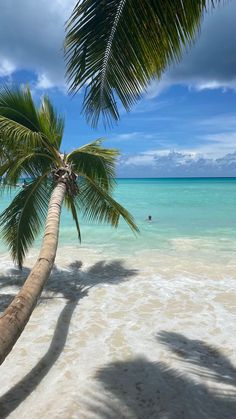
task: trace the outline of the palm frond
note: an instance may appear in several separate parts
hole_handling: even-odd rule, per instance
[[[99,185],[107,190],[111,190],[115,183],[115,166],[116,160],[119,154],[119,151],[115,149],[109,149],[101,147],[102,140],[100,139],[77,149],[71,152],[67,157],[67,161],[73,165],[73,171],[80,175],[84,175],[89,178],[93,179]]]
[[[19,149],[19,147],[27,152],[35,148],[40,148],[45,147],[45,141],[41,133],[33,131],[27,127],[13,120],[1,115],[1,108],[0,110],[0,131],[4,136],[4,143],[6,148],[10,151],[17,152]]]
[[[44,96],[42,100],[41,106],[39,110],[39,118],[40,130],[44,133],[47,138],[49,138],[51,143],[55,145],[58,150],[60,147],[64,130],[64,119],[62,116],[58,115],[52,104],[47,96]]]
[[[13,167],[13,161],[11,160],[5,160],[5,159],[1,162],[0,169],[0,177],[1,177],[9,170]]]
[[[56,160],[58,158],[56,151],[60,144],[63,131],[63,119],[57,115],[48,99],[44,98],[39,111],[35,105],[29,88],[20,88],[9,89],[7,85],[0,88],[0,133],[4,140],[4,147],[10,152],[18,152],[19,147],[26,152],[31,152],[33,148],[37,149],[46,150],[53,155]]]
[[[71,195],[67,194],[65,197],[65,205],[70,212],[71,212],[73,220],[74,220],[76,225],[78,236],[79,241],[81,242],[81,235],[79,223],[76,207],[74,200],[74,199]]]
[[[119,220],[121,215],[124,220],[135,233],[140,232],[132,216],[128,211],[112,198],[110,194],[99,186],[96,182],[88,178],[80,178],[79,185],[79,190],[80,192],[77,197],[76,202],[79,207],[83,212],[83,217],[89,221],[104,222],[110,224],[114,227],[118,227]]]
[[[35,105],[29,87],[19,88],[11,88],[6,85],[2,85],[0,89],[0,115],[5,117],[9,120],[15,121],[21,126],[23,126],[33,132],[39,132],[40,130],[38,115],[37,109]]]
[[[34,179],[43,174],[51,171],[53,163],[55,163],[54,159],[49,155],[41,153],[37,153],[33,152],[22,156],[22,153],[19,153],[18,157],[16,157],[1,165],[0,168],[0,176],[4,176],[4,180],[3,185],[14,186],[19,182],[22,177],[28,177]]]
[[[86,86],[84,98],[83,110],[88,120],[95,127],[101,114],[106,122],[119,119],[119,113],[116,98],[116,94],[127,111],[137,101],[153,77],[159,77],[171,62],[180,59],[182,49],[192,41],[199,27],[203,11],[209,3],[215,4],[220,0],[105,0],[85,0],[78,2],[67,24],[65,46],[67,66],[67,75],[70,86],[69,91],[75,94],[82,86]]]
[[[0,224],[3,238],[7,243],[13,259],[19,266],[21,268],[25,256],[30,246],[31,246],[40,230],[46,215],[51,192],[51,188],[46,180],[46,176],[43,176],[31,182],[19,192],[8,207],[4,210],[0,216]]]

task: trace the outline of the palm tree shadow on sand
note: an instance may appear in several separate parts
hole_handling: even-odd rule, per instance
[[[96,377],[101,389],[100,393],[90,394],[90,402],[88,409],[92,418],[95,413],[97,418],[112,419],[128,418],[133,419],[230,419],[236,418],[236,369],[226,357],[217,349],[200,340],[192,340],[180,334],[163,331],[157,337],[158,341],[170,351],[176,360],[176,368],[171,368],[164,362],[151,362],[142,356],[131,360],[111,363],[97,372]],[[200,377],[219,385],[210,388],[205,385],[203,381],[198,381]],[[223,384],[228,385],[227,390],[222,388]]]
[[[96,285],[106,283],[117,284],[138,273],[136,269],[128,269],[123,266],[122,261],[116,260],[108,262],[102,261],[96,263],[91,267],[85,271],[82,270],[82,263],[78,261],[72,263],[67,271],[60,270],[54,267],[50,279],[45,287],[46,295],[40,298],[39,304],[43,304],[47,299],[54,298],[65,298],[66,303],[58,319],[51,343],[47,351],[41,359],[29,373],[0,398],[0,419],[5,418],[17,408],[35,389],[50,370],[60,356],[65,346],[68,334],[70,322],[74,311],[79,302],[83,297],[88,295],[90,289]],[[17,270],[11,270],[9,278],[5,277],[0,277],[0,290],[10,286],[21,287],[28,274],[28,269],[24,268],[22,274]],[[14,297],[14,293],[10,294],[0,294],[0,311],[3,311]]]

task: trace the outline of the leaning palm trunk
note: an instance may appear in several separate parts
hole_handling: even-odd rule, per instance
[[[54,189],[50,200],[43,243],[41,249],[38,259],[20,291],[8,307],[0,318],[0,363],[1,365],[23,331],[27,323],[42,292],[44,286],[50,275],[54,262],[56,254],[58,242],[59,226],[61,210],[62,205],[66,192],[66,180],[59,181]]]
[[[130,213],[112,198],[112,194],[115,178],[115,163],[119,154],[117,150],[102,148],[100,139],[78,148],[67,154],[61,152],[60,148],[62,139],[64,123],[62,118],[57,114],[48,98],[44,97],[39,108],[35,106],[29,89],[11,89],[4,87],[0,92],[0,176],[4,176],[4,186],[11,187],[19,183],[21,177],[29,177],[31,181],[25,184],[24,188],[20,189],[10,204],[0,215],[0,224],[2,236],[9,248],[13,259],[21,269],[27,253],[38,234],[47,214],[46,227],[42,246],[39,257],[22,289],[0,318],[0,364],[2,363],[23,331],[29,319],[52,269],[57,250],[60,215],[63,202],[71,213],[76,226],[79,241],[81,239],[80,228],[77,211],[87,220],[105,222],[114,227],[118,226],[120,215],[135,233],[139,231]],[[53,183],[53,193],[49,192]]]

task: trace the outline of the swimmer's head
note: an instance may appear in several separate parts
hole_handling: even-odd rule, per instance
[[[152,220],[152,216],[150,214],[148,217],[149,222],[150,221]]]

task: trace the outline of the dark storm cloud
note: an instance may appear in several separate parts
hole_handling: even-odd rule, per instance
[[[157,95],[162,89],[174,84],[183,84],[192,86],[199,89],[220,87],[236,89],[236,0],[221,1],[220,6],[216,6],[215,9],[209,11],[204,17],[201,27],[201,31],[194,43],[184,54],[180,63],[171,67],[165,74],[161,82],[153,82],[150,87],[149,94],[154,97],[156,91]]]
[[[201,33],[193,48],[185,55],[183,61],[175,68],[171,72],[172,77],[176,79],[188,79],[208,81],[214,80],[223,83],[231,83],[236,81],[236,1],[229,1],[206,15],[203,21]]]
[[[64,85],[63,39],[64,41],[64,24],[72,10],[76,0],[42,0],[38,1],[34,0],[1,0],[0,27],[0,75],[4,76],[11,75],[14,70],[32,70],[37,74],[39,84],[45,87],[55,85]]]

